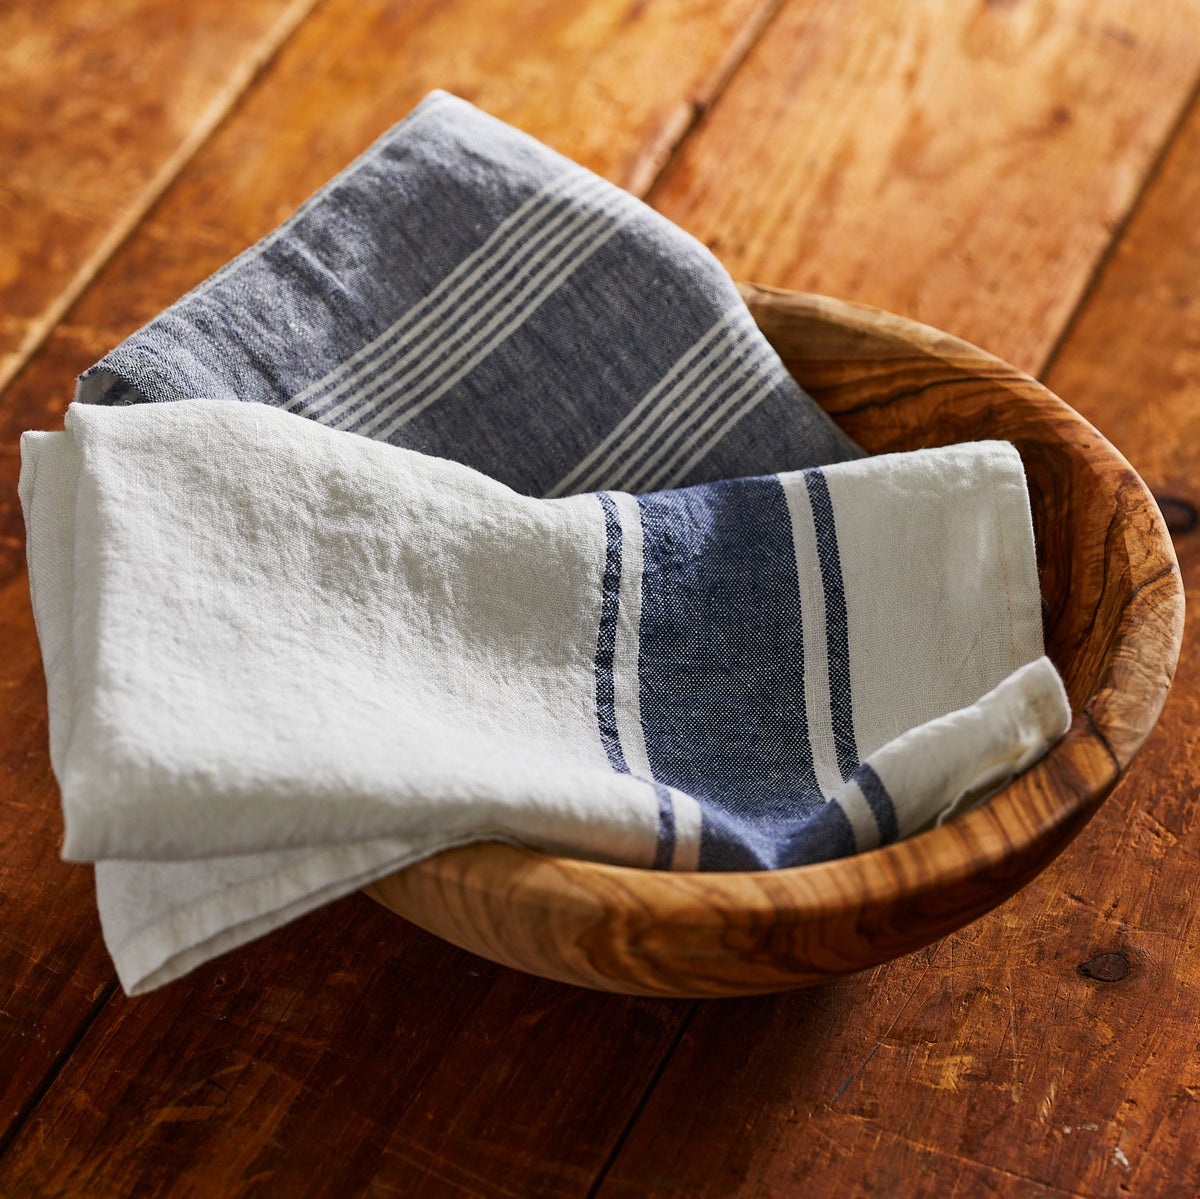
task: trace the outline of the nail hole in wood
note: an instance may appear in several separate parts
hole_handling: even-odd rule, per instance
[[[1128,975],[1130,968],[1129,960],[1124,954],[1117,952],[1101,953],[1077,966],[1077,972],[1083,977],[1102,982],[1114,982],[1122,980]]]

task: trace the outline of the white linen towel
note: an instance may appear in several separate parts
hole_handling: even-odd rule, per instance
[[[48,682],[52,763],[62,791],[68,859],[95,861],[104,934],[126,991],[141,993],[308,910],[441,848],[490,838],[650,868],[751,869],[793,865],[871,848],[924,828],[1025,768],[1065,731],[1071,717],[1060,679],[1045,656],[1029,501],[1017,451],[995,441],[875,458],[637,496],[608,491],[548,500],[526,497],[466,466],[334,430],[264,404],[187,400],[127,407],[72,405],[64,432],[24,435],[21,482],[33,600]]]

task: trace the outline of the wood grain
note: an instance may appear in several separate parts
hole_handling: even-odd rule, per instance
[[[708,1004],[641,1115],[620,1087],[650,1089],[645,1063],[666,1059],[680,1024],[653,1017],[672,1005],[599,996],[555,1019],[576,993],[500,970],[409,930],[358,897],[268,941],[152,998],[112,1002],[72,1057],[64,1012],[91,1013],[88,953],[99,954],[87,871],[56,864],[57,810],[36,782],[5,830],[0,969],[25,970],[11,996],[2,978],[0,1064],[28,1110],[40,1095],[39,1062],[65,1065],[0,1168],[0,1194],[122,1194],[135,1177],[148,1193],[227,1194],[293,1193],[239,1162],[273,1168],[295,1153],[329,1194],[344,1163],[349,1193],[583,1194],[629,1120],[635,1127],[608,1180],[624,1194],[895,1193],[900,1179],[916,1194],[1181,1194],[1196,1190],[1196,927],[1194,923],[1196,644],[1188,637],[1184,672],[1136,769],[1064,856],[1007,905],[930,949],[844,982],[788,996]],[[702,133],[722,138],[680,156],[662,204],[710,240],[743,277],[852,295],[933,320],[1031,367],[1055,340],[1093,258],[1124,211],[1186,91],[1197,26],[1189,5],[1043,3],[851,5],[795,0],[771,26]],[[0,405],[0,581],[19,571],[20,525],[11,503],[15,432],[58,420],[77,370],[271,223],[372,136],[361,113],[376,93],[379,129],[404,110],[406,77],[472,95],[566,149],[591,136],[601,170],[635,183],[664,158],[737,54],[721,41],[747,8],[578,5],[546,36],[503,4],[326,4],[306,48],[230,117],[221,152],[203,158],[80,306]],[[1125,326],[1119,303],[1081,352],[1081,383],[1113,398],[1087,413],[1103,428],[1146,414],[1146,440],[1125,447],[1156,488],[1169,484],[1174,527],[1195,523],[1195,464],[1169,421],[1191,428],[1186,355],[1193,340],[1191,231],[1162,225],[1131,263],[1120,302],[1146,303]],[[41,680],[3,691],[4,771],[36,779],[45,768]],[[969,78],[975,60],[938,43],[968,20],[988,32],[992,64]],[[381,920],[387,940],[337,960],[335,937]],[[1051,93],[1086,100],[1067,123],[1013,122],[1017,108],[1052,116]],[[1105,953],[1127,957],[1128,975],[1108,984],[1076,972]],[[1185,221],[1200,167],[1193,157],[1168,176]],[[0,660],[29,630],[4,593]],[[406,963],[396,984],[372,982],[371,953]],[[499,998],[485,985],[454,1002],[474,970],[513,989]],[[914,106],[950,118],[951,141],[911,117]],[[1144,388],[1112,385],[1107,363],[1115,353]],[[412,1100],[386,1095],[374,1111],[384,1077],[399,1072]],[[871,149],[913,143],[923,154],[895,153],[870,173]],[[757,186],[778,196],[774,217],[741,195]],[[405,1068],[411,1053],[448,1057],[445,1069]],[[1200,563],[1184,533],[1178,548],[1191,581]],[[895,123],[914,124],[914,138],[880,138]],[[1055,375],[1051,382],[1081,407],[1087,397]],[[239,994],[224,1008],[210,997],[234,984]],[[804,172],[822,172],[818,195],[805,190]],[[683,38],[697,37],[689,59],[672,53]],[[1163,212],[1170,197],[1157,185],[1150,208]],[[356,1007],[364,993],[394,1015]],[[355,133],[345,136],[339,110],[345,99]],[[311,955],[324,988],[302,970]],[[11,1006],[33,977],[35,996]],[[1162,270],[1179,253],[1178,277]]]
[[[711,245],[736,278],[861,301],[952,331],[1024,369],[1037,372],[1080,297],[1200,75],[1200,1],[1168,0],[1152,6],[1136,0],[1009,0],[948,4],[940,0],[912,0],[901,5],[807,0],[789,4],[651,195],[654,206]]]
[[[0,390],[225,114],[253,76],[311,8],[315,0],[251,0],[231,6],[221,0],[190,0],[169,6],[153,0],[19,0],[0,9],[0,315]]]
[[[1125,780],[1067,852],[1004,907],[921,953],[820,991],[702,1007],[599,1192],[600,1198],[665,1193],[701,1196],[895,1193],[898,1178],[920,1195],[1189,1196],[1200,1192],[1200,1084],[1195,1031],[1200,1024],[1200,937],[1196,881],[1200,847],[1200,628],[1188,620],[1175,684],[1157,725]],[[1046,382],[1113,438],[1173,516],[1176,546],[1189,604],[1200,602],[1200,533],[1195,520],[1200,478],[1200,288],[1200,105],[1195,106],[1047,373]]]
[[[68,866],[59,859],[58,791],[48,763],[45,688],[25,574],[0,591],[0,701],[0,826],[3,830],[3,848],[0,852],[0,1144],[37,1094],[42,1082],[64,1059],[80,1021],[112,992],[112,968],[100,940],[91,869]]]
[[[1075,715],[1071,730],[1046,758],[981,807],[938,829],[880,850],[802,868],[743,874],[669,874],[559,859],[500,845],[478,845],[439,855],[370,886],[368,893],[415,923],[483,956],[549,977],[626,993],[683,996],[743,995],[809,984],[879,963],[928,943],[994,907],[1041,869],[1069,842],[1123,774],[1157,718],[1174,672],[1182,626],[1182,588],[1168,534],[1152,498],[1123,458],[1088,424],[1033,379],[953,337],[889,314],[820,297],[743,288],[752,313],[795,377],[870,452],[886,452],[992,437],[1013,441],[1021,452],[1030,488],[1047,620],[1047,649],[1065,679]]]
[[[677,1003],[613,998],[531,979],[464,956],[358,896],[352,896],[274,936],[268,951],[244,953],[204,967],[185,983],[134,1001],[113,997],[0,1162],[0,1194],[10,1197],[74,1194],[89,1196],[292,1196],[391,1195],[409,1197],[583,1195],[647,1088],[691,1007]]]

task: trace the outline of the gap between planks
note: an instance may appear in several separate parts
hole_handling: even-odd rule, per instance
[[[585,1199],[596,1199],[610,1172],[625,1145],[627,1139],[639,1121],[645,1108],[672,1060],[697,1013],[702,1000],[693,1000],[687,1012],[640,1097],[634,1106],[627,1121],[620,1130],[586,1194]]]
[[[71,1058],[74,1052],[118,988],[118,980],[114,974],[103,986],[76,1029],[53,1060],[42,1078],[12,1119],[7,1129],[0,1133],[0,1160],[3,1158]]]
[[[108,262],[133,233],[195,155],[215,133],[321,0],[296,0],[232,77],[200,120],[152,179],[132,209],[114,225],[19,347],[9,367],[0,376],[0,391],[7,387]],[[774,0],[760,11],[734,40],[714,72],[713,81],[663,137],[647,146],[630,182],[630,190],[641,196],[649,196],[710,109],[715,106],[755,45],[765,35],[787,0]],[[1146,171],[1126,211],[1115,225],[1087,280],[1040,368],[1041,375],[1049,370],[1084,309],[1194,107],[1200,103],[1200,80],[1198,76]],[[114,977],[102,989],[74,1033],[0,1141],[0,1157],[18,1135],[118,988]],[[588,1199],[597,1195],[683,1040],[700,1006],[694,1001],[588,1189]]]
[[[5,368],[0,368],[0,396],[38,350],[109,261],[132,234],[189,163],[215,133],[321,0],[295,0],[242,63],[238,66],[200,119],[158,170],[130,210],[116,221],[65,287],[35,323]],[[0,1159],[3,1158],[119,987],[115,973],[107,981],[41,1079],[0,1136]]]

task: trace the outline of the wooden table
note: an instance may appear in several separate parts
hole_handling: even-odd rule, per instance
[[[1056,865],[997,912],[924,951],[833,986],[750,1001],[668,1002],[599,995],[521,976],[439,943],[356,894],[141,1000],[121,996],[99,936],[90,870],[58,861],[61,822],[47,758],[44,686],[29,606],[15,487],[19,431],[59,425],[77,371],[257,237],[437,85],[462,94],[635,192],[712,246],[736,278],[860,299],[953,331],[1040,376],[1120,446],[1161,498],[1190,589],[1200,576],[1200,0],[318,0],[8,0],[0,5],[0,818],[0,1196],[758,1195],[1191,1195],[1200,1191],[1200,821],[1196,813],[1200,640],[1192,627],[1163,719],[1128,779]]]

